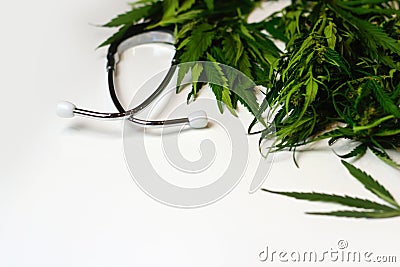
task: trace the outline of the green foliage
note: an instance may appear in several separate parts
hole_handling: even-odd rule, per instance
[[[177,51],[175,57],[176,64],[197,61],[221,62],[242,72],[256,83],[267,88],[265,102],[270,104],[259,107],[253,89],[238,86],[237,77],[228,77],[226,73],[204,69],[193,69],[197,65],[186,65],[178,70],[178,91],[185,75],[190,71],[197,78],[219,75],[228,81],[225,86],[211,86],[217,100],[222,101],[232,112],[240,100],[255,116],[255,121],[261,118],[262,112],[270,107],[277,115],[274,119],[278,139],[272,151],[289,149],[326,138],[349,138],[362,144],[359,149],[348,153],[347,157],[361,155],[365,148],[374,151],[377,156],[393,166],[399,166],[387,156],[385,149],[400,147],[399,121],[400,117],[400,31],[399,8],[397,1],[379,0],[355,1],[344,0],[330,1],[293,1],[288,7],[257,23],[248,23],[247,18],[262,0],[240,0],[233,4],[228,1],[200,0],[141,0],[131,4],[132,10],[118,16],[104,26],[119,27],[118,32],[107,40],[102,45],[118,40],[130,25],[143,21],[149,23],[148,29],[163,26],[174,28]],[[203,83],[194,83],[188,98],[196,98]],[[286,42],[286,52],[282,53],[273,43],[272,38]],[[234,93],[235,89],[243,93],[240,97]],[[323,134],[327,130],[335,135]],[[264,132],[272,132],[268,126]],[[262,138],[272,136],[263,133]]]
[[[387,218],[400,216],[400,206],[388,190],[375,180],[369,175],[343,160],[342,164],[347,168],[351,175],[355,178],[369,191],[382,200],[385,204],[378,203],[373,201],[353,197],[327,194],[315,193],[279,192],[263,189],[264,191],[272,193],[286,196],[302,200],[332,203],[352,208],[357,208],[357,210],[344,210],[329,212],[308,212],[308,214],[319,215],[323,215],[343,217],[366,218]]]
[[[180,55],[181,62],[186,62],[199,61],[199,60],[209,48],[211,45],[216,33],[213,30],[213,26],[207,23],[203,23],[199,25],[193,30],[192,29],[192,34],[188,38],[185,47],[184,52]]]
[[[174,28],[177,51],[174,59],[177,64],[198,61],[205,61],[209,60],[223,63],[240,71],[259,84],[267,85],[269,81],[266,73],[270,72],[272,63],[279,57],[280,51],[264,32],[260,31],[260,25],[255,23],[248,23],[247,18],[253,9],[257,7],[261,0],[244,0],[238,1],[233,4],[228,1],[200,0],[144,0],[131,4],[132,10],[118,16],[104,26],[111,27],[119,27],[119,31],[100,46],[106,45],[119,39],[129,26],[140,21],[145,21],[149,23],[149,30],[160,26]],[[233,114],[239,100],[254,114],[258,112],[259,106],[252,88],[244,88],[238,85],[237,77],[227,77],[225,73],[220,72],[216,75],[223,75],[225,79],[230,81],[224,86],[211,86],[217,100],[222,101]],[[178,70],[178,91],[185,75],[190,71],[196,78],[211,75],[207,69],[193,69],[198,65],[186,65]],[[194,83],[188,98],[196,97],[203,83]],[[241,96],[236,95],[240,90]],[[223,108],[219,102],[221,112]]]
[[[400,88],[400,28],[399,7],[397,1],[292,1],[292,5],[273,15],[275,30],[279,31],[287,38],[286,53],[281,56],[278,63],[274,68],[272,77],[265,97],[270,106],[279,116],[273,117],[277,131],[277,139],[273,151],[291,149],[322,139],[330,139],[330,143],[343,138],[352,140],[360,144],[356,149],[341,157],[345,158],[363,155],[368,148],[382,160],[397,168],[400,167],[386,154],[385,149],[400,149]],[[266,133],[272,129],[265,128]]]

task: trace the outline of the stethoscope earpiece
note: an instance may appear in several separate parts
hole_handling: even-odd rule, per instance
[[[188,119],[190,127],[192,128],[199,129],[207,127],[208,121],[207,115],[205,111],[200,110],[192,113],[188,115]]]
[[[56,109],[56,113],[59,117],[66,118],[71,118],[75,116],[74,112],[76,108],[77,107],[73,104],[67,101],[62,101],[58,103]]]
[[[109,89],[112,100],[119,112],[115,113],[109,113],[99,112],[77,108],[74,104],[64,101],[58,103],[56,110],[57,115],[64,118],[71,118],[77,115],[83,117],[111,120],[127,118],[130,122],[144,126],[158,126],[187,124],[192,128],[198,129],[206,127],[208,123],[207,114],[203,111],[199,111],[189,114],[187,118],[183,118],[166,120],[144,120],[134,117],[135,114],[148,106],[166,87],[172,78],[176,68],[172,65],[164,79],[158,87],[148,98],[135,108],[125,111],[122,107],[116,95],[114,85],[114,73],[116,62],[115,57],[119,57],[118,55],[127,49],[141,44],[160,43],[174,45],[174,37],[169,31],[161,30],[144,31],[146,24],[138,24],[132,26],[125,34],[122,39],[118,40],[110,45],[107,57],[107,65]]]

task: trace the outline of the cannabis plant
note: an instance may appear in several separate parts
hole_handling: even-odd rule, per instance
[[[185,75],[190,71],[194,81],[188,99],[196,98],[204,84],[196,82],[201,76],[205,81],[219,75],[224,82],[222,86],[209,84],[219,103],[224,103],[233,114],[239,101],[256,117],[249,127],[249,133],[261,133],[260,142],[273,137],[275,141],[268,151],[292,150],[318,140],[329,139],[329,145],[340,139],[349,139],[356,143],[355,148],[340,157],[344,158],[359,157],[369,149],[379,158],[397,169],[400,165],[389,157],[387,149],[400,149],[400,13],[398,1],[380,0],[326,0],[318,1],[292,0],[289,6],[256,23],[249,23],[248,18],[251,12],[261,4],[262,0],[223,1],[219,0],[140,0],[131,4],[131,10],[114,18],[104,27],[117,27],[118,31],[100,46],[104,46],[120,39],[131,24],[142,23],[149,29],[166,28],[174,32],[176,43],[175,64],[191,62],[178,69],[178,91]],[[355,217],[379,218],[400,216],[398,203],[386,189],[368,175],[343,161],[346,168],[370,191],[388,204],[383,204],[345,196],[310,193],[272,192],[301,199],[332,202],[360,209],[317,214]],[[253,86],[241,86],[240,94],[235,93],[235,85],[240,84],[237,77],[229,77],[228,73],[217,67],[212,71],[204,69],[195,61],[209,61],[228,65],[241,71],[256,83],[266,88],[264,101],[259,105]],[[285,51],[280,51],[275,44],[276,39],[285,43]],[[266,112],[273,124],[265,123],[262,115]],[[254,132],[253,127],[260,121],[262,129]]]
[[[400,145],[400,23],[398,2],[382,0],[350,1],[338,0],[326,1],[292,1],[292,4],[266,21],[276,20],[275,27],[287,37],[286,51],[279,60],[270,78],[272,82],[266,95],[266,100],[273,108],[276,114],[274,120],[278,138],[275,150],[291,149],[318,140],[329,138],[329,145],[341,138],[350,139],[360,144],[342,158],[347,158],[364,154],[368,148],[381,159],[396,167],[400,167],[388,155],[384,149],[398,149]]]
[[[274,44],[263,30],[263,24],[253,23],[248,23],[248,16],[259,4],[262,0],[244,0],[232,2],[228,1],[198,0],[187,0],[183,1],[175,0],[142,0],[130,4],[133,10],[116,17],[104,26],[109,27],[119,27],[117,33],[104,42],[101,46],[107,45],[123,36],[124,32],[133,24],[139,22],[148,24],[147,29],[155,29],[159,27],[169,28],[174,32],[176,41],[176,53],[174,57],[174,64],[199,61],[219,62],[239,70],[247,76],[257,84],[264,85],[268,84],[268,73],[272,65],[280,56],[281,51]],[[233,77],[225,77],[228,82],[225,86],[210,84],[217,100],[223,103],[232,111],[236,109],[238,100],[254,114],[258,112],[259,107],[253,88],[247,88],[241,92],[240,96],[232,92],[232,86],[239,83]],[[195,81],[202,75],[203,80],[211,78],[209,73],[198,64],[184,64],[178,71],[178,80],[176,84],[180,85],[186,73],[190,71]],[[194,82],[188,100],[192,97],[196,98],[203,84],[198,82]],[[220,71],[219,75],[229,75]]]

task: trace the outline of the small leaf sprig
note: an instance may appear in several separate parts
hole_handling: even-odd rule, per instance
[[[286,196],[302,200],[332,203],[342,205],[351,208],[355,208],[357,209],[346,210],[342,210],[327,212],[307,212],[307,214],[318,215],[343,217],[364,218],[369,218],[376,219],[396,217],[400,217],[400,206],[399,204],[388,190],[369,175],[342,159],[342,164],[345,166],[352,176],[358,180],[365,188],[384,202],[385,204],[380,203],[366,199],[359,199],[361,198],[340,195],[317,193],[313,192],[309,193],[297,192],[280,192],[263,189],[261,189],[267,192]]]

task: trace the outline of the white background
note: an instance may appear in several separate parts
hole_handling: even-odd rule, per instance
[[[50,1],[10,1],[0,9],[0,19],[2,31],[1,53],[1,102],[0,235],[0,266],[265,266],[272,263],[258,261],[258,254],[268,245],[270,249],[292,251],[323,251],[337,248],[337,240],[347,240],[351,251],[371,251],[378,255],[395,255],[400,262],[399,241],[400,219],[370,220],[343,219],[305,215],[305,211],[332,210],[340,207],[294,200],[259,191],[252,195],[247,193],[252,178],[250,169],[238,187],[222,200],[210,206],[188,210],[172,208],[161,204],[150,198],[137,187],[130,175],[125,163],[122,144],[122,123],[91,121],[82,119],[64,120],[55,116],[55,104],[65,98],[80,106],[104,111],[114,110],[107,91],[104,49],[94,50],[113,30],[95,27],[129,8],[124,0]],[[313,151],[298,154],[300,169],[296,168],[289,153],[282,153],[277,156],[264,187],[275,190],[334,192],[376,199],[351,177],[331,150],[322,144]],[[138,86],[155,73],[167,67],[171,51],[156,47],[137,51],[136,58],[140,65],[132,65],[133,85]],[[355,163],[378,179],[396,196],[400,196],[400,173],[368,154]],[[258,159],[257,137],[249,137],[251,158]],[[245,111],[240,111],[238,115],[246,126],[252,117]],[[254,19],[263,17],[269,6],[265,4],[265,10],[256,12]],[[183,100],[187,96],[183,93],[175,98]],[[292,266],[308,266],[297,263]],[[332,266],[343,266],[340,262]],[[392,154],[399,160],[399,154]]]

